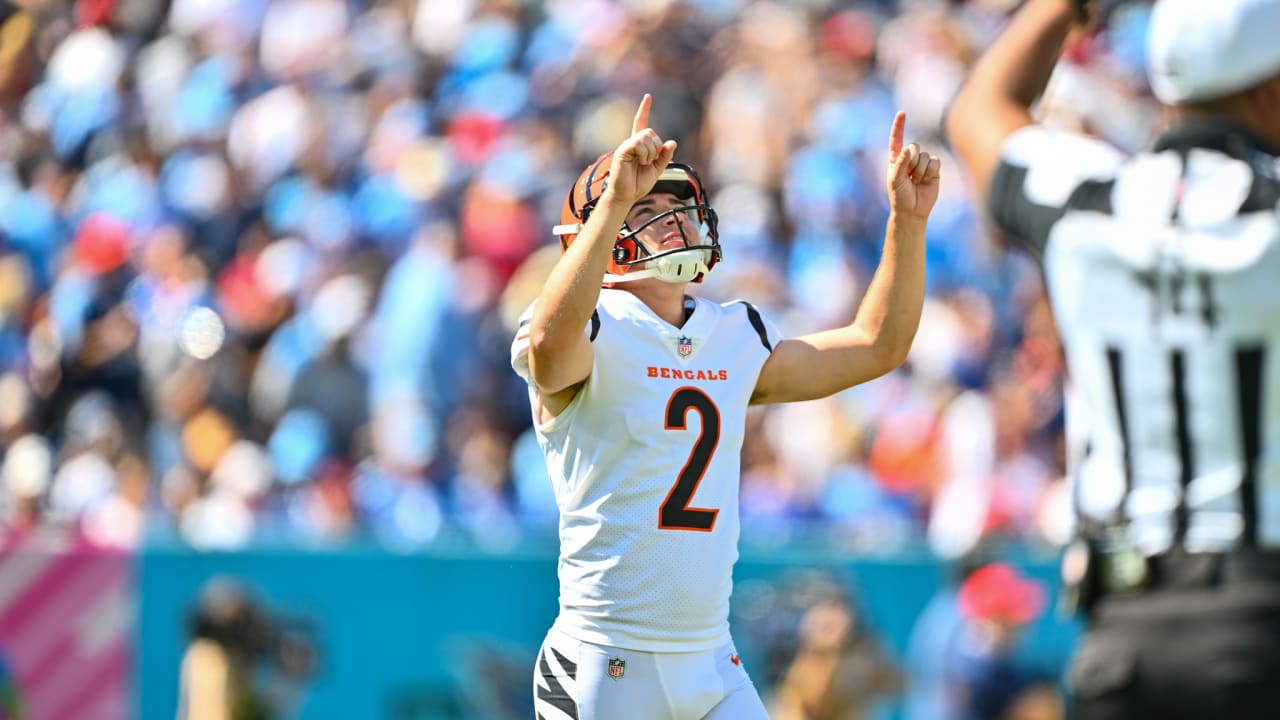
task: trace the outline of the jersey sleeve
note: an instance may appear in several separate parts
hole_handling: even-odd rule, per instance
[[[760,312],[755,306],[744,300],[737,300],[737,304],[743,307],[747,315],[748,322],[758,337],[761,344],[767,352],[771,354],[776,345],[783,338],[777,325]]]
[[[992,178],[989,196],[989,210],[1000,229],[1023,242],[1038,253],[1042,252],[1053,226],[1064,214],[1075,191],[1085,182],[1113,177],[1125,157],[1121,152],[1102,141],[1059,130],[1032,125],[1016,131],[1007,138],[1002,148],[1001,157]]]
[[[530,348],[529,329],[534,305],[531,304],[521,315],[518,322],[518,328],[511,347],[511,365],[514,371],[529,384],[533,384],[530,368],[529,356]]]
[[[520,316],[517,331],[511,347],[511,365],[514,371],[530,385],[534,383],[531,373],[529,360],[530,344],[529,329],[535,304],[531,304]],[[592,315],[584,331],[593,342],[599,331],[601,323],[597,309]]]

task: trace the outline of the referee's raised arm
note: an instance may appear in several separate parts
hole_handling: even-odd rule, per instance
[[[985,201],[1005,139],[1017,129],[1033,123],[1030,108],[1044,91],[1070,31],[1081,15],[1075,0],[1029,0],[1017,13],[1008,26],[982,56],[951,103],[944,124],[944,134],[970,173]]]

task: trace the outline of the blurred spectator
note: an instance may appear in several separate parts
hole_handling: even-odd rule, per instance
[[[300,710],[301,686],[312,676],[316,661],[314,644],[308,637],[289,625],[287,619],[274,616],[244,587],[229,578],[214,578],[203,587],[190,618],[189,641],[181,660],[178,720],[263,720],[292,717]]]
[[[959,606],[958,594],[963,582],[981,566],[966,555],[951,562],[948,576],[915,620],[909,637],[904,669],[906,680],[903,696],[903,720],[959,720],[963,715],[963,709],[951,683],[948,664],[951,653],[964,622]]]
[[[1018,656],[1023,630],[1045,610],[1045,589],[1037,582],[1024,577],[1014,567],[1001,563],[992,563],[974,570],[960,585],[956,599],[961,621],[944,656],[945,669],[956,718],[963,720],[1061,720],[1065,717],[1064,702],[1056,685],[1027,666]]]
[[[789,655],[773,688],[769,709],[770,717],[780,720],[854,720],[873,717],[880,703],[895,696],[900,688],[901,676],[898,667],[885,655],[871,629],[840,587],[823,578],[811,578],[790,589],[805,599],[805,603],[786,650]]]

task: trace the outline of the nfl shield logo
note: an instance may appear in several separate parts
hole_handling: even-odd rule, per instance
[[[681,336],[678,341],[678,352],[682,357],[686,357],[691,354],[693,342],[692,339],[687,336]]]
[[[608,675],[613,678],[621,678],[625,673],[625,667],[626,663],[624,659],[618,658],[608,658]]]

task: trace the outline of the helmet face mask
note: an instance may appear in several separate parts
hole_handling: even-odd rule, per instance
[[[710,238],[714,221],[714,211],[690,198],[675,197],[673,202],[680,203],[667,209],[646,213],[625,223],[614,249],[612,259],[617,266],[628,269],[628,275],[608,279],[616,282],[645,277],[655,277],[668,282],[690,282],[705,275],[718,258],[719,245]],[[659,231],[667,229],[669,234],[678,234],[682,242],[680,247],[664,249],[660,242],[657,249],[652,248],[641,239],[640,234],[652,227]],[[664,194],[666,189],[655,189],[648,197]]]
[[[672,162],[665,169],[649,195],[670,194],[683,204],[663,209],[646,217],[635,227],[625,222],[617,235],[604,280],[608,284],[654,277],[669,282],[699,282],[721,258],[722,254],[718,241],[717,216],[706,200],[701,180],[690,166]],[[552,230],[560,239],[564,251],[575,240],[607,186],[609,164],[613,155],[609,153],[600,157],[582,173],[568,195],[562,214],[562,223]],[[654,252],[641,241],[638,234],[659,223],[666,223],[670,220],[680,232],[684,246]]]

